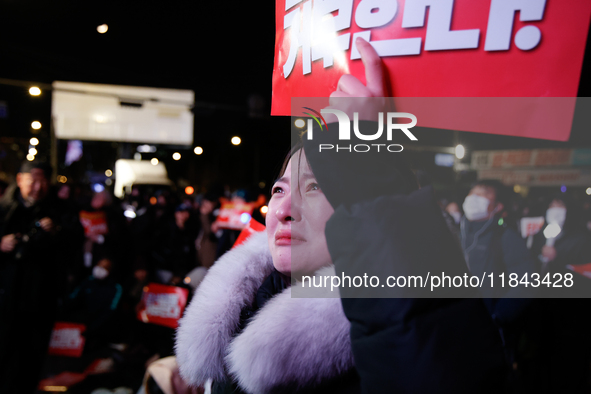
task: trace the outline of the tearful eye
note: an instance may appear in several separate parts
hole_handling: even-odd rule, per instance
[[[316,183],[314,181],[307,186],[307,191],[309,191],[320,190],[320,186]]]
[[[283,189],[281,187],[277,186],[273,187],[271,195],[278,193],[283,193]]]

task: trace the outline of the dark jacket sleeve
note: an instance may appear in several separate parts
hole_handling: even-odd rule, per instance
[[[392,288],[380,287],[362,295],[341,287],[342,303],[345,314],[351,323],[351,341],[356,366],[365,393],[442,393],[499,392],[504,380],[504,364],[499,335],[483,303],[471,289],[441,289],[430,294],[430,289]],[[383,284],[388,276],[437,275],[463,276],[467,270],[460,250],[446,226],[430,188],[425,188],[406,196],[386,196],[352,205],[349,210],[339,206],[326,226],[327,243],[338,275],[377,275]],[[346,298],[351,297],[392,297],[397,298]]]
[[[516,274],[519,282],[524,278],[531,282],[534,277],[531,275],[538,272],[536,261],[527,248],[523,239],[518,233],[511,229],[506,229],[501,238],[502,250],[506,273],[505,283],[508,284],[512,274]],[[508,286],[509,288],[504,298],[499,299],[495,306],[494,317],[501,325],[511,324],[517,320],[531,303],[536,294],[538,293],[536,288],[531,286],[518,286],[514,287]]]
[[[351,323],[351,345],[363,393],[465,393],[502,392],[504,363],[499,335],[481,299],[473,288],[445,286],[432,289],[420,285],[387,287],[388,277],[404,277],[429,283],[428,275],[465,276],[468,272],[461,250],[446,225],[430,187],[417,190],[417,183],[403,152],[348,153],[334,150],[320,151],[319,143],[365,143],[351,134],[351,141],[338,141],[337,126],[331,124],[325,132],[315,132],[313,140],[303,138],[304,149],[312,170],[323,192],[335,211],[327,223],[325,231],[328,248],[338,276],[378,276],[380,283],[377,287],[340,287],[344,312]],[[375,143],[391,144],[384,136]]]

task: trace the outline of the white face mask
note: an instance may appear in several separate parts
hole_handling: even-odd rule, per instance
[[[104,268],[100,266],[95,266],[92,271],[92,275],[97,279],[101,280],[106,278],[109,274],[109,271]]]
[[[556,223],[562,228],[564,224],[566,216],[566,208],[562,207],[552,207],[547,210],[546,215],[546,222],[550,224],[551,223]]]
[[[489,216],[488,208],[490,204],[490,200],[484,197],[476,195],[468,195],[465,200],[463,204],[463,208],[466,218],[471,221],[475,221],[484,219]]]

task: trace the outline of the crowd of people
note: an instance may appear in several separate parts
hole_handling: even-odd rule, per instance
[[[523,203],[498,181],[478,180],[460,201],[443,200],[398,154],[383,156],[343,156],[336,152],[321,153],[310,137],[292,148],[270,193],[266,219],[258,209],[266,200],[243,190],[226,197],[240,203],[256,200],[251,218],[267,224],[267,231],[254,235],[233,249],[240,230],[222,227],[216,217],[224,192],[210,191],[196,198],[164,189],[134,187],[124,201],[114,198],[104,184],[82,189],[68,184],[50,186],[52,168],[42,161],[25,162],[16,176],[16,183],[3,191],[0,203],[0,359],[8,361],[0,371],[0,392],[31,393],[37,389],[38,379],[70,370],[70,383],[97,360],[109,360],[108,374],[87,374],[71,390],[86,393],[99,386],[125,386],[143,393],[360,393],[588,392],[591,385],[591,327],[587,321],[589,279],[577,272],[575,294],[546,286],[495,286],[440,293],[443,297],[416,297],[403,288],[393,289],[395,297],[353,297],[342,287],[340,297],[292,298],[291,290],[301,285],[301,276],[327,273],[360,276],[377,272],[397,276],[442,271],[455,275],[516,275],[517,281],[573,274],[575,269],[591,262],[591,204],[562,193]],[[186,288],[193,297],[176,330],[137,319],[144,289],[151,283]],[[357,43],[366,67],[367,86],[352,76],[343,76],[336,92],[337,97],[388,97],[378,55],[362,38]],[[46,358],[52,326],[57,321],[84,323],[84,351],[78,359]],[[524,237],[520,224],[527,217],[542,217],[538,231]],[[335,143],[336,134],[318,133],[319,139]]]
[[[1,198],[0,235],[0,306],[4,317],[0,325],[0,351],[3,359],[12,361],[2,372],[3,392],[34,392],[38,381],[30,377],[57,371],[44,367],[51,328],[56,320],[84,323],[86,343],[81,365],[101,356],[117,353],[126,376],[131,368],[136,370],[136,381],[123,380],[131,386],[137,385],[148,360],[173,355],[173,329],[143,324],[135,317],[144,286],[153,283],[185,287],[193,292],[206,271],[232,246],[238,232],[216,228],[216,217],[223,194],[210,192],[198,197],[176,195],[169,190],[135,188],[123,201],[115,198],[108,189],[92,190],[68,184],[50,187],[51,168],[43,162],[25,162],[16,177],[16,184],[8,187]],[[439,200],[442,214],[455,242],[460,246],[470,273],[479,276],[483,273],[551,274],[573,272],[569,266],[591,263],[591,209],[589,201],[575,200],[567,193],[548,194],[536,200],[526,202],[499,182],[484,180],[475,183],[463,201]],[[512,368],[512,384],[529,388],[547,384],[547,376],[554,374],[562,387],[561,373],[569,374],[572,387],[587,387],[589,375],[586,330],[583,299],[536,299],[521,288],[505,289],[498,287],[483,292],[485,304],[503,339],[506,361]],[[545,224],[529,241],[520,234],[519,223],[522,217],[543,216]],[[271,284],[281,290],[289,286],[289,277],[277,273]],[[543,230],[555,222],[561,231],[549,241]],[[243,200],[247,193],[242,189],[234,197]],[[114,351],[112,344],[125,344],[123,350]],[[58,369],[70,367],[57,362]]]
[[[65,184],[50,185],[52,168],[42,161],[26,161],[16,175],[16,183],[7,188],[0,199],[0,305],[2,317],[0,324],[0,355],[3,360],[12,360],[2,371],[0,392],[35,392],[39,377],[54,374],[61,369],[82,370],[99,356],[113,357],[114,350],[106,351],[110,344],[126,344],[117,352],[125,368],[136,368],[141,382],[145,361],[155,355],[162,357],[173,354],[174,329],[148,325],[137,320],[136,315],[144,287],[150,282],[183,287],[191,292],[208,268],[231,247],[239,231],[220,228],[215,222],[223,196],[230,201],[243,201],[259,195],[242,188],[232,195],[225,196],[223,189],[198,196],[178,195],[166,187],[135,187],[124,200],[117,199],[105,186]],[[83,358],[62,363],[47,359],[47,350],[53,325],[57,321],[82,323],[86,326]],[[256,220],[265,223],[259,209],[264,200],[259,202],[253,216]],[[130,386],[137,385],[132,379]]]

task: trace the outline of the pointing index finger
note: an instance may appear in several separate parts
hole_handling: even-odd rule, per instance
[[[381,59],[372,45],[362,38],[358,37],[355,42],[365,68],[366,82],[367,88],[377,97],[385,97],[386,91],[384,87],[385,80],[383,67]]]

